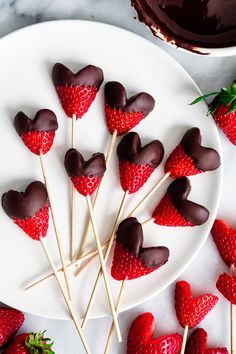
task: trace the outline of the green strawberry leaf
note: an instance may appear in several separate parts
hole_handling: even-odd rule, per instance
[[[201,101],[202,101],[211,96],[219,94],[219,92],[211,92],[213,93],[209,93],[201,96],[196,99],[189,104],[192,105],[199,103]]]

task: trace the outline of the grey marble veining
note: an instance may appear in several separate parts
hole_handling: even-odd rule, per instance
[[[215,90],[223,85],[227,85],[235,78],[236,70],[236,62],[235,57],[227,58],[214,58],[194,56],[172,48],[153,37],[149,30],[137,20],[135,11],[131,8],[129,0],[0,0],[0,37],[20,28],[38,22],[59,19],[83,19],[110,23],[137,33],[150,40],[163,48],[178,60],[189,72],[203,91]],[[119,346],[115,340],[110,352],[111,354],[122,354],[126,352],[126,339],[127,331],[131,321],[138,314],[145,311],[151,311],[155,315],[159,334],[181,331],[176,319],[173,305],[173,298],[174,284],[158,296],[135,308],[120,315],[120,321],[125,342]],[[193,263],[184,273],[181,278],[191,281],[199,291],[203,290],[217,292],[214,285],[218,274],[226,269],[215,249],[210,237]],[[60,354],[82,354],[83,351],[72,324],[68,322],[49,320],[27,315],[23,330],[28,331],[44,329],[48,329],[48,335],[55,339],[55,353]],[[235,186],[236,164],[235,160],[236,148],[229,143],[225,137],[221,134],[225,167],[223,193],[219,215],[225,217],[235,225],[236,193]],[[229,316],[228,305],[221,296],[216,309],[200,325],[209,331],[209,345],[229,346]],[[90,321],[85,333],[94,354],[101,354],[106,340],[106,334],[110,324],[110,318]]]

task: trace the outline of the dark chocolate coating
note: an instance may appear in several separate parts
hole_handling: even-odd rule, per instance
[[[188,49],[194,49],[195,46],[209,48],[226,47],[236,45],[236,4],[235,0],[131,0],[139,15],[139,19],[145,23],[156,35],[158,29],[167,41],[175,40],[177,46],[181,46]]]
[[[220,166],[221,162],[220,157],[217,151],[211,148],[208,148],[201,146],[202,139],[200,129],[195,127],[188,130],[184,136],[180,143],[184,149],[185,153],[193,159],[195,164],[197,168],[203,171],[211,171],[216,169]]]
[[[186,177],[182,177],[175,180],[168,188],[167,193],[170,197],[175,207],[182,216],[187,220],[197,225],[202,225],[208,220],[210,212],[204,207],[191,201],[187,200],[187,198],[191,190],[190,180]]]
[[[155,105],[155,101],[153,97],[147,93],[143,92],[140,93],[127,99],[126,89],[124,87],[121,83],[113,81],[106,83],[105,88],[105,100],[108,105],[113,108],[121,110],[125,112],[142,112],[145,118],[153,109]]]
[[[45,186],[42,182],[36,181],[28,185],[25,192],[20,192],[12,190],[9,191],[2,196],[2,206],[7,215],[11,218],[16,218],[23,219],[34,216],[48,201],[47,191]]]
[[[141,147],[141,141],[139,135],[135,132],[130,132],[122,138],[117,148],[117,152],[119,161],[128,161],[135,164],[140,165],[149,165],[154,168],[158,167],[162,160],[164,156],[164,150],[163,146],[161,142],[157,140],[155,140],[143,147]]]
[[[134,256],[139,257],[143,264],[148,268],[159,267],[167,262],[169,257],[169,249],[163,246],[159,247],[154,247],[144,248],[142,247],[143,243],[143,233],[142,226],[135,217],[131,217],[122,221],[118,227],[116,241],[122,244],[123,248],[133,254]]]
[[[21,111],[16,114],[14,121],[14,125],[17,132],[20,135],[26,134],[26,133],[34,131],[40,132],[41,131],[55,131],[58,129],[58,125],[57,118],[55,114],[55,113],[50,110],[46,109],[42,109],[37,112],[34,118],[34,119],[29,118],[25,113]]]
[[[102,177],[104,174],[106,170],[106,165],[105,158],[104,154],[100,153],[96,153],[92,155],[92,156],[89,160],[85,161],[81,153],[75,149],[69,149],[66,154],[65,156],[64,163],[67,173],[70,177],[85,176],[89,177],[90,176],[98,177]]]
[[[89,65],[85,67],[76,73],[74,74],[69,68],[64,65],[60,63],[56,63],[53,68],[52,73],[52,77],[54,85],[57,86],[61,85],[64,86],[94,86],[98,88],[98,90],[103,81],[103,71],[98,67],[91,65]]]

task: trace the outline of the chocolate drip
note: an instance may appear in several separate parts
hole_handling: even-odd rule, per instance
[[[146,266],[148,268],[159,267],[166,263],[169,257],[169,252],[168,248],[164,247],[154,247],[144,248],[142,247],[143,243],[143,233],[142,226],[136,218],[132,217],[126,219],[121,222],[118,228],[117,233],[116,241],[122,244],[123,248],[133,254],[134,256],[139,257],[145,267]]]
[[[142,112],[145,118],[153,109],[155,105],[155,101],[153,97],[147,93],[143,92],[131,97],[127,99],[126,91],[124,87],[121,83],[113,81],[106,83],[105,88],[105,100],[107,104],[113,108],[121,110],[125,112]]]
[[[130,0],[138,13],[140,21],[143,21],[153,31],[155,35],[159,35],[167,41],[171,41],[175,40],[175,45],[194,50],[194,46],[198,46],[208,48],[226,47],[236,45],[236,5],[235,0],[164,0]]]
[[[29,118],[25,113],[21,111],[16,114],[14,121],[14,125],[16,130],[19,135],[23,135],[29,132],[36,131],[38,132],[43,131],[56,131],[58,128],[58,124],[56,115],[50,110],[46,109],[42,109],[37,112],[34,118],[34,119]]]
[[[64,65],[60,63],[56,63],[53,68],[52,73],[52,77],[54,85],[57,86],[61,85],[64,86],[94,86],[98,88],[98,90],[103,81],[103,71],[98,67],[91,65],[89,65],[85,67],[81,70],[75,74],[68,68]]]
[[[85,176],[89,177],[90,176],[98,177],[102,177],[104,174],[106,170],[106,165],[105,158],[104,154],[100,153],[96,153],[92,155],[92,156],[89,160],[85,161],[81,153],[75,149],[72,149],[68,150],[65,156],[64,163],[67,173],[70,177]]]
[[[162,160],[164,155],[164,150],[163,146],[161,142],[157,140],[155,140],[143,147],[141,147],[141,141],[139,135],[135,132],[130,132],[122,138],[117,148],[117,152],[119,161],[128,161],[135,164],[140,165],[149,165],[154,168],[158,167]]]
[[[7,215],[11,218],[16,218],[23,219],[34,216],[48,201],[48,197],[46,188],[44,184],[38,181],[35,181],[28,185],[25,192],[20,192],[12,190],[9,191],[2,196],[2,206]]]
[[[203,171],[211,171],[216,169],[221,165],[220,157],[217,151],[211,148],[208,148],[201,146],[202,139],[201,134],[199,128],[194,127],[188,130],[184,136],[180,144],[181,144],[184,149],[185,153],[193,159],[195,164],[197,168]]]
[[[194,224],[198,225],[202,225],[208,220],[209,216],[209,211],[204,207],[191,201],[187,200],[187,198],[191,190],[190,180],[186,177],[182,177],[175,180],[168,188],[167,193],[170,197],[174,205],[177,210],[185,219]]]

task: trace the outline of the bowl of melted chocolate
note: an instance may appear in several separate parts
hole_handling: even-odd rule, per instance
[[[200,54],[207,54],[219,56],[232,55],[236,55],[236,0],[130,0],[137,11],[140,21],[144,22],[152,31],[155,35],[159,37],[163,40],[174,45],[191,51]]]

